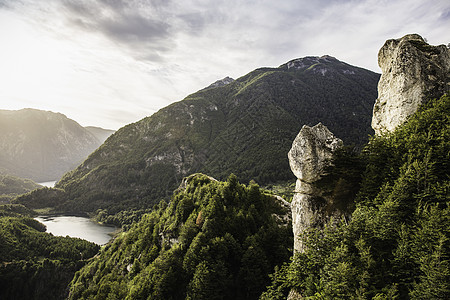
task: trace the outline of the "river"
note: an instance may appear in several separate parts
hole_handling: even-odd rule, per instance
[[[75,216],[40,216],[35,219],[46,225],[48,234],[49,232],[56,236],[65,236],[76,237],[90,241],[100,245],[106,244],[112,237],[112,233],[117,229],[112,226],[105,226],[94,222],[88,218]]]

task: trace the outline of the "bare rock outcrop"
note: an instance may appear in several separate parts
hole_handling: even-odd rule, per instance
[[[300,234],[312,226],[317,226],[321,224],[325,221],[325,217],[324,209],[326,205],[323,200],[321,191],[314,186],[315,182],[320,179],[325,169],[330,163],[334,151],[343,146],[343,141],[334,136],[332,132],[322,124],[320,123],[312,127],[304,125],[295,139],[288,155],[291,169],[297,178],[295,194],[291,204],[294,239],[294,250],[301,252],[305,250],[302,240],[299,238]]]
[[[392,132],[396,127],[404,122],[411,115],[416,112],[418,108],[426,99],[439,97],[450,90],[450,49],[444,45],[436,46],[429,45],[420,35],[414,34],[410,34],[398,39],[387,40],[384,45],[380,50],[378,56],[378,64],[382,70],[382,74],[378,86],[378,98],[374,106],[373,112],[372,127],[377,135],[387,132]]]

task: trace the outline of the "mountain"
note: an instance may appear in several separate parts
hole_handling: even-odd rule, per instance
[[[0,167],[4,173],[40,182],[57,180],[66,172],[74,168],[101,144],[100,140],[76,122],[68,118],[63,114],[33,109],[24,109],[16,111],[0,110]]]
[[[95,136],[100,143],[101,144],[103,144],[109,136],[110,136],[115,132],[114,130],[104,129],[99,127],[91,126],[85,126],[87,127],[83,127],[87,130],[93,135]]]
[[[207,87],[202,90],[204,90],[212,88],[221,87],[233,82],[234,80],[234,79],[227,76],[227,77],[224,78],[220,80],[218,80]]]
[[[0,174],[0,203],[9,203],[9,199],[10,200],[21,194],[23,194],[38,188],[41,188],[42,186],[28,179],[24,179],[9,175]]]
[[[303,125],[314,125],[320,121],[346,143],[360,145],[366,142],[369,134],[374,133],[370,127],[372,108],[377,95],[376,90],[379,74],[347,64],[329,56],[295,59],[277,68],[261,68],[233,81],[199,91],[162,109],[153,115],[121,128],[75,170],[66,174],[56,187],[65,191],[65,195],[57,209],[64,211],[82,211],[93,212],[100,208],[107,209],[111,213],[135,207],[150,207],[162,198],[168,198],[184,176],[197,172],[205,173],[221,180],[227,178],[230,173],[235,173],[242,182],[248,182],[253,179],[262,184],[293,179],[286,156],[293,140]],[[32,205],[33,196],[20,199],[23,204]]]

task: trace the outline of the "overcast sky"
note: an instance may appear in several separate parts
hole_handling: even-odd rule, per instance
[[[388,0],[384,1],[308,0],[123,0],[0,0],[0,109],[19,109],[29,107],[63,113],[84,126],[91,125],[115,129],[150,115],[166,105],[179,100],[219,79],[228,76],[235,78],[242,76],[256,68],[264,66],[275,67],[295,58],[328,54],[348,63],[378,72],[377,54],[386,39],[399,38],[408,33],[418,33],[427,39],[430,44],[448,44],[450,40],[450,2],[446,0]]]

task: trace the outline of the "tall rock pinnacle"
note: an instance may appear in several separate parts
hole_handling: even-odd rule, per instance
[[[387,132],[391,132],[399,125],[406,121],[407,117],[415,113],[420,105],[428,98],[434,98],[439,97],[450,90],[450,50],[444,45],[436,46],[432,46],[426,43],[422,37],[416,34],[410,34],[398,39],[387,40],[384,45],[380,50],[378,56],[378,64],[382,70],[382,74],[378,86],[378,98],[374,106],[373,112],[372,127],[377,135]]]
[[[323,201],[322,196],[322,192],[313,185],[317,181],[320,179],[326,167],[329,165],[334,151],[343,146],[343,141],[334,136],[332,132],[325,126],[320,123],[312,127],[304,125],[295,139],[288,155],[291,169],[297,178],[295,194],[291,204],[294,239],[294,250],[301,252],[305,250],[303,241],[298,237],[310,227],[320,225],[324,223],[326,216],[323,210],[326,205]]]

